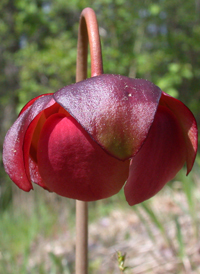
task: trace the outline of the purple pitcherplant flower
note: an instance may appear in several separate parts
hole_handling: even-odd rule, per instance
[[[5,170],[16,185],[25,191],[29,191],[33,188],[32,183],[33,182],[48,190],[63,196],[84,201],[92,201],[109,197],[115,194],[125,185],[124,189],[126,198],[130,206],[139,203],[155,195],[167,182],[173,178],[186,162],[187,166],[187,174],[191,171],[197,151],[197,127],[195,119],[192,113],[183,103],[163,92],[156,86],[147,80],[130,78],[118,75],[111,75],[103,74],[65,87],[52,94],[44,94],[30,101],[22,110],[18,118],[8,132],[4,141],[3,159]]]

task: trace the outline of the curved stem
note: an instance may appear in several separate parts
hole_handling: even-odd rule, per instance
[[[101,49],[100,38],[99,36],[98,25],[94,11],[90,8],[87,8],[82,11],[80,19],[79,31],[78,36],[77,56],[76,73],[76,82],[82,81],[87,78],[87,65],[88,45],[88,41],[89,41],[91,60],[91,77],[99,75],[103,73],[103,69]],[[76,274],[88,274],[88,203],[86,202],[76,200],[76,205],[76,265],[75,263]]]
[[[76,77],[76,82],[81,81],[87,78],[87,66],[88,44],[88,39],[89,41],[91,61],[91,77],[99,75],[103,73],[103,66],[101,48],[100,38],[99,36],[98,25],[95,13],[91,8],[85,8],[81,13],[79,29],[78,38],[77,54]]]

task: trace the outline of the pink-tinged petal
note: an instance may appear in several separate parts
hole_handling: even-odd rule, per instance
[[[30,100],[22,109],[19,114],[19,116],[30,106],[39,98],[47,95],[51,95],[54,93],[50,93],[46,94],[43,94],[36,97]]]
[[[155,115],[161,94],[161,90],[149,81],[141,79],[132,79],[124,76],[116,75],[106,75],[106,74],[87,79],[83,81],[63,88],[54,94],[55,100],[74,117],[99,145],[103,147],[107,152],[118,159],[125,160],[135,155],[140,148],[146,137]]]
[[[85,201],[92,201],[108,197],[113,195],[119,191],[128,177],[129,167],[129,160],[125,161],[121,161],[107,154],[88,134],[73,117],[69,116],[67,117],[61,114],[54,114],[48,118],[43,127],[40,136],[37,155],[39,172],[44,182],[48,189],[62,196]]]
[[[40,133],[43,126],[47,118],[51,115],[59,111],[60,106],[53,100],[52,98],[48,104],[48,107],[41,111],[32,121],[27,129],[26,133],[24,137],[24,143],[23,147],[24,153],[24,163],[27,176],[29,181],[31,181],[39,185],[44,188],[46,188],[45,184],[43,182],[38,170],[37,161],[37,149]]]
[[[24,137],[27,129],[32,120],[46,107],[47,107],[52,98],[51,94],[39,98],[20,115],[13,125],[8,131],[4,141],[3,150],[3,161],[5,170],[13,182],[20,188],[25,191],[29,191],[32,189],[32,185],[30,181],[27,176],[24,164],[24,157],[23,153]]]
[[[182,129],[182,134],[184,135],[185,143],[187,154],[186,163],[187,161],[187,174],[190,172],[193,166],[197,151],[198,145],[198,133],[197,124],[194,116],[190,110],[180,101],[174,98],[163,92],[160,100],[160,104],[168,107],[174,114],[177,118],[180,125]]]
[[[130,168],[129,178],[128,179],[124,189],[127,202],[132,205],[140,203],[156,194],[169,180],[173,179],[176,174],[183,166],[186,159],[186,151],[184,138],[178,121],[174,114],[165,106],[159,106],[153,123],[148,136],[143,146],[136,156],[132,158]]]
[[[29,165],[30,177],[31,181],[43,188],[47,190],[48,190],[48,189],[44,183],[39,173],[37,162],[36,164],[30,157],[29,159]]]

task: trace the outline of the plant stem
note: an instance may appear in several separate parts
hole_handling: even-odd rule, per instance
[[[76,82],[82,81],[87,78],[87,65],[88,45],[88,41],[89,41],[91,60],[91,77],[99,75],[103,73],[103,69],[101,47],[98,26],[95,13],[91,8],[85,8],[81,14],[79,28],[78,38],[77,53],[76,76]],[[86,202],[76,200],[76,261],[75,266],[76,274],[88,274],[88,203]]]
[[[103,67],[101,49],[100,38],[99,36],[98,25],[94,11],[90,8],[85,8],[82,12],[81,14],[79,27],[78,40],[77,53],[76,76],[76,82],[77,82],[81,81],[87,78],[87,63],[88,43],[88,39],[89,41],[91,60],[91,77],[99,75],[103,73]]]
[[[77,199],[76,204],[76,260],[75,264],[76,274],[87,274],[88,268],[88,204],[87,202],[79,201]]]

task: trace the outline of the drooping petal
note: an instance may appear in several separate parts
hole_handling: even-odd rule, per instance
[[[54,94],[55,100],[75,118],[87,132],[91,135],[93,139],[109,153],[118,159],[125,160],[135,155],[144,141],[147,135],[154,118],[161,95],[161,90],[149,81],[141,79],[132,79],[124,76],[116,75],[102,75],[90,78],[72,85],[63,88]]]
[[[62,196],[85,201],[93,201],[111,196],[118,192],[122,187],[128,176],[129,164],[129,160],[125,161],[121,161],[107,154],[88,134],[73,117],[69,116],[67,117],[61,114],[54,114],[48,118],[43,127],[40,136],[37,155],[39,171],[44,182],[48,189]]]
[[[163,105],[168,107],[174,114],[177,118],[182,129],[182,133],[184,137],[185,141],[185,145],[187,150],[187,156],[186,160],[187,164],[187,174],[190,172],[193,166],[197,151],[198,143],[198,133],[197,124],[193,114],[192,113],[182,102],[174,98],[163,92],[160,101],[160,105]]]
[[[43,94],[36,97],[30,100],[21,110],[19,114],[19,116],[30,106],[39,98],[47,95],[51,95],[54,93],[50,93],[46,94]]]
[[[24,137],[24,142],[23,146],[24,154],[24,163],[27,176],[28,180],[33,182],[39,185],[44,188],[46,188],[38,171],[37,162],[37,147],[40,134],[42,128],[46,120],[50,115],[55,113],[59,111],[60,106],[56,103],[54,99],[52,98],[49,102],[47,106],[34,118],[28,127],[26,133]]]
[[[48,189],[44,183],[39,173],[37,162],[36,164],[29,156],[29,162],[28,164],[29,172],[27,176],[31,176],[27,178],[31,179],[29,180],[32,182],[47,190],[48,190]],[[26,170],[27,172],[27,169]]]
[[[159,106],[153,123],[146,140],[141,149],[135,157],[133,157],[131,161],[129,177],[124,189],[127,202],[131,205],[139,203],[155,195],[168,181],[172,179],[181,168],[186,160],[186,152],[185,143],[181,128],[178,120],[172,112],[166,106]]]
[[[39,98],[22,113],[18,118],[13,125],[9,130],[6,135],[3,147],[3,161],[5,170],[10,177],[13,182],[20,188],[25,191],[29,191],[32,189],[32,185],[27,176],[24,164],[24,157],[23,153],[24,145],[24,137],[27,129],[32,120],[46,107],[47,107],[52,98],[51,94],[46,96],[43,96]]]

